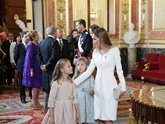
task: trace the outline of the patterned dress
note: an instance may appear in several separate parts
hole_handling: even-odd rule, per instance
[[[57,81],[54,81],[52,84],[50,92],[49,100],[48,103],[48,107],[53,107],[54,109],[54,114],[55,124],[76,124],[76,113],[75,109],[74,104],[78,103],[76,96],[76,92],[74,83],[66,82],[61,83],[63,84],[58,84]],[[49,124],[50,122],[50,117],[49,110],[48,110],[42,122],[42,124]],[[71,98],[71,96],[73,96],[75,97],[73,101]]]
[[[38,46],[31,42],[30,42],[27,47],[25,60],[24,65],[23,77],[22,84],[27,87],[31,87],[40,88],[42,85],[42,72],[39,65],[37,60],[36,58],[38,47]],[[30,68],[32,68],[34,73],[34,77],[31,77],[30,74]]]
[[[94,89],[94,80],[93,76],[91,76],[84,81],[78,86],[76,88],[79,105],[80,117],[80,123],[86,122],[89,123],[95,122],[94,119],[94,99],[93,95],[89,94],[90,87],[92,87],[93,91]]]

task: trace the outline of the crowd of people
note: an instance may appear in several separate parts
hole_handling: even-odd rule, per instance
[[[16,90],[19,83],[20,99],[22,103],[26,104],[26,98],[25,87],[29,87],[29,96],[31,99],[31,108],[35,110],[39,110],[43,108],[39,100],[39,94],[41,90],[44,92],[45,108],[44,107],[46,113],[41,124],[75,124],[80,123],[85,124],[92,123],[96,121],[100,124],[112,124],[117,118],[117,109],[118,101],[113,96],[113,89],[120,85],[121,87],[120,99],[126,90],[126,83],[123,74],[119,49],[120,48],[112,46],[110,39],[106,30],[95,24],[91,25],[88,32],[86,28],[86,23],[84,19],[79,19],[76,23],[76,27],[66,39],[63,38],[63,30],[60,28],[56,28],[53,26],[48,26],[46,30],[47,38],[38,43],[39,37],[38,33],[36,30],[25,32],[15,35],[15,40],[11,31],[8,35],[8,40],[3,40],[1,47],[4,46],[1,50],[3,51],[2,57],[5,56],[7,60],[5,62],[8,72],[13,73],[14,77],[14,85]],[[114,75],[115,67],[116,69],[120,83],[118,84]],[[9,84],[11,84],[12,75],[7,77],[6,77]],[[96,67],[96,77],[92,76],[92,74]]]

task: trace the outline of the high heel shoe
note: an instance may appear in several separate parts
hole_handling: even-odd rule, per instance
[[[42,106],[39,102],[38,105],[38,107],[41,108],[43,107],[43,104]]]
[[[41,110],[41,109],[38,105],[37,107],[32,104],[29,106],[34,110]]]

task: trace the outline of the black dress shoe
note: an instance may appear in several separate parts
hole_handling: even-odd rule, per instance
[[[21,103],[26,104],[27,102],[23,99],[22,98]]]

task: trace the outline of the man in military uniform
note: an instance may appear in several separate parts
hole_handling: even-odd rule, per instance
[[[90,59],[92,58],[92,49],[93,47],[92,38],[86,29],[86,24],[85,20],[81,19],[79,19],[76,23],[76,27],[78,31],[80,34],[80,36],[78,42],[78,54],[79,58],[81,56],[87,57],[85,58]]]

